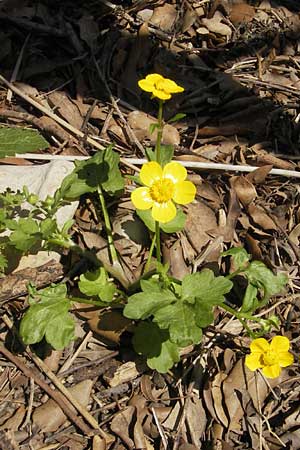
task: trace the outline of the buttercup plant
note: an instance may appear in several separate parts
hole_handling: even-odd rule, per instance
[[[289,340],[283,336],[275,336],[270,344],[261,336],[279,327],[279,319],[274,316],[263,318],[255,316],[255,312],[267,304],[272,296],[280,292],[287,283],[287,275],[280,273],[276,275],[260,261],[251,261],[251,256],[242,248],[232,248],[220,255],[230,259],[234,270],[229,275],[217,276],[212,270],[206,269],[185,276],[179,281],[168,274],[168,264],[161,264],[160,232],[173,233],[183,229],[186,217],[180,206],[195,200],[196,186],[187,179],[187,171],[178,161],[172,161],[173,149],[161,144],[163,128],[163,104],[177,94],[183,92],[184,88],[158,74],[151,74],[139,81],[140,88],[149,93],[158,101],[157,137],[154,151],[146,150],[149,161],[142,166],[138,181],[140,185],[131,192],[131,199],[136,211],[153,234],[153,238],[144,275],[131,285],[125,275],[114,245],[112,228],[106,202],[107,197],[117,200],[124,187],[124,179],[119,168],[119,156],[110,146],[85,161],[76,162],[73,172],[64,179],[60,187],[53,196],[41,201],[24,187],[23,192],[0,194],[0,232],[7,230],[11,233],[5,236],[0,243],[0,271],[6,271],[6,249],[11,246],[20,253],[27,254],[39,248],[49,250],[61,248],[72,251],[89,260],[91,270],[80,275],[78,282],[80,298],[69,296],[67,284],[62,282],[38,291],[33,286],[29,287],[29,306],[21,321],[20,334],[25,344],[34,344],[44,339],[55,349],[62,349],[75,339],[75,323],[70,311],[75,301],[107,308],[117,303],[124,316],[137,322],[132,344],[137,352],[145,357],[150,368],[165,372],[180,360],[180,349],[189,345],[196,345],[201,342],[203,329],[213,323],[215,306],[221,308],[236,317],[253,340],[250,347],[251,353],[246,357],[245,364],[251,370],[261,369],[266,377],[278,377],[282,368],[292,364],[294,358],[289,352]],[[74,221],[69,221],[61,228],[57,225],[55,215],[58,209],[69,201],[78,199],[83,195],[89,195],[101,209],[106,231],[110,261],[102,264],[92,252],[86,252],[73,241],[70,230]],[[237,275],[244,278],[247,284],[240,309],[229,303],[225,296],[232,290]],[[148,272],[155,244],[157,261],[155,270]],[[25,201],[32,206],[27,213],[18,218],[20,208]],[[255,322],[254,329],[248,325]]]

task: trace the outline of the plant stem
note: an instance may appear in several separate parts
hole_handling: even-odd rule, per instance
[[[158,120],[157,137],[156,144],[155,148],[156,160],[160,165],[161,162],[161,142],[163,131],[163,119],[162,121],[163,113],[163,100],[159,100]]]
[[[149,251],[149,253],[148,257],[144,270],[144,274],[148,272],[150,267],[152,255],[156,240],[156,233],[154,233],[151,244]]]
[[[104,197],[103,191],[100,185],[98,187],[98,193],[103,213],[103,214],[106,230],[108,241],[108,246],[110,254],[112,261],[113,264],[118,262],[117,252],[116,251],[113,240],[112,231],[111,225]]]
[[[157,260],[160,264],[161,262],[161,253],[160,236],[160,229],[159,222],[157,221],[155,221],[155,228],[156,246],[156,254]]]

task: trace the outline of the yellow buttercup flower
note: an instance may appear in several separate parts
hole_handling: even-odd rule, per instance
[[[131,199],[134,205],[138,209],[145,210],[152,209],[151,213],[154,220],[164,223],[171,221],[176,215],[176,207],[174,203],[185,205],[193,201],[196,193],[196,187],[191,181],[185,181],[187,174],[186,169],[179,163],[174,161],[167,164],[162,168],[157,162],[153,161],[144,164],[141,169],[140,174],[140,180],[145,185],[134,190],[131,195]]]
[[[184,88],[178,85],[173,81],[158,74],[148,74],[146,78],[139,81],[138,84],[141,89],[147,92],[152,92],[153,96],[158,98],[162,100],[169,100],[173,94],[183,92]]]
[[[246,356],[245,364],[247,368],[253,371],[261,368],[264,375],[269,378],[274,378],[279,377],[282,367],[286,367],[292,364],[294,360],[293,355],[289,351],[290,343],[288,338],[284,336],[275,336],[269,344],[266,339],[262,338],[254,339],[250,346],[251,354]]]

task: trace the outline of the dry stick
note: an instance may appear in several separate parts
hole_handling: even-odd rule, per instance
[[[3,355],[23,372],[25,376],[29,378],[33,378],[36,384],[37,384],[60,406],[64,413],[85,435],[90,436],[94,433],[93,432],[71,408],[72,406],[70,402],[66,400],[64,396],[59,392],[53,389],[44,381],[43,381],[35,371],[28,367],[22,362],[20,358],[12,354],[9,350],[5,348],[3,344],[0,344],[0,351]]]
[[[90,413],[76,400],[68,390],[57,377],[40,358],[36,355],[27,347],[26,350],[27,355],[31,358],[36,365],[52,382],[61,392],[63,395],[62,397],[64,402],[66,401],[64,397],[66,397],[67,400],[85,419],[103,438],[107,438],[106,434],[100,427],[98,423]],[[9,318],[5,315],[1,318],[9,328],[12,329],[13,325]],[[38,380],[31,374],[29,377],[31,377],[42,387]],[[4,354],[3,349],[6,350],[5,348],[0,347],[0,351]],[[89,435],[93,434],[92,430],[89,430]],[[18,340],[20,339],[17,333]],[[64,408],[61,409],[65,412]],[[27,377],[28,375],[24,372]],[[72,412],[73,416],[75,414]],[[85,428],[87,426],[84,424]],[[75,416],[77,418],[76,413]]]
[[[75,135],[80,138],[85,139],[87,143],[88,143],[99,150],[103,150],[106,148],[97,142],[97,141],[90,137],[85,135],[84,133],[71,125],[66,121],[55,114],[50,110],[42,105],[38,102],[30,97],[12,84],[1,75],[0,76],[0,81],[4,84],[16,94],[46,115],[54,120]],[[132,165],[122,158],[119,158],[121,162],[129,167],[134,170],[137,170]]]
[[[10,80],[11,83],[15,81],[16,81],[19,71],[23,57],[25,49],[29,40],[30,36],[30,34],[28,34],[24,42],[19,55],[15,66]],[[12,97],[12,93],[11,89],[8,89],[7,96],[6,98],[7,102],[11,102]]]
[[[221,163],[206,162],[184,161],[177,159],[176,161],[180,162],[183,166],[190,169],[209,170],[235,171],[238,172],[252,172],[260,168],[258,166],[242,165],[225,164]],[[66,160],[70,161],[81,160],[85,160],[89,158],[85,156],[73,156],[65,155],[67,156],[26,153],[24,154],[15,154],[16,158],[28,159],[35,160]],[[274,175],[278,175],[288,177],[300,178],[300,172],[291,170],[279,169],[271,169],[269,174]],[[122,158],[121,162],[126,164],[128,166],[138,165],[139,166],[144,164],[148,160],[141,158]]]

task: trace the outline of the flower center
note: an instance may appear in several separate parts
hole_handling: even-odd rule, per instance
[[[276,353],[272,350],[268,350],[263,356],[263,361],[264,365],[268,366],[276,364],[278,362],[278,358]]]
[[[163,203],[169,201],[172,197],[174,190],[174,185],[172,181],[166,178],[163,178],[159,180],[154,182],[150,188],[150,195],[154,202]]]

